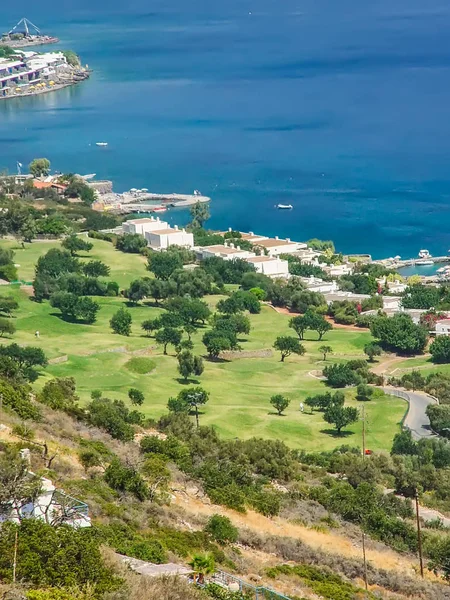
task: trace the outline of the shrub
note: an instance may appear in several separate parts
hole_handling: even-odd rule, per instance
[[[20,558],[17,562],[17,577],[19,581],[42,587],[50,586],[67,587],[91,585],[95,588],[95,597],[100,597],[103,593],[117,589],[121,582],[104,564],[100,553],[99,542],[94,530],[78,529],[67,526],[53,527],[38,519],[26,519],[18,526],[11,523],[4,523],[0,530],[0,575],[3,582],[12,582],[12,569],[15,535],[19,530],[19,541],[18,554]]]
[[[130,312],[123,307],[116,312],[110,320],[110,325],[114,333],[121,335],[128,336],[130,335],[131,331],[132,318]]]
[[[204,529],[205,532],[211,535],[214,540],[222,544],[229,543],[235,543],[238,538],[238,530],[232,523],[228,517],[227,517],[216,514],[210,517],[207,524]]]

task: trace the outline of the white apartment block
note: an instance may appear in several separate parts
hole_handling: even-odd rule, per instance
[[[267,252],[269,256],[278,256],[281,254],[292,254],[307,248],[307,244],[300,242],[293,242],[288,238],[284,239],[280,239],[278,237],[270,238],[259,240],[254,244],[263,250],[263,252]]]
[[[236,248],[233,243],[228,245],[222,244],[208,246],[195,248],[200,260],[213,257],[218,257],[227,260],[232,260],[237,258],[244,259],[252,258],[256,256],[255,254],[249,251]]]
[[[193,234],[188,232],[184,229],[179,229],[177,225],[172,228],[168,227],[145,232],[145,238],[147,241],[149,247],[155,250],[164,250],[173,245],[179,246],[191,249],[194,247],[194,239]]]
[[[148,232],[156,231],[163,229],[168,229],[169,227],[168,223],[160,220],[159,218],[149,217],[151,218],[146,218],[134,219],[126,221],[122,224],[123,233],[137,234],[144,235]]]
[[[257,272],[261,273],[269,277],[274,277],[287,278],[290,276],[289,271],[289,264],[288,262],[277,257],[261,256],[257,256],[244,259],[249,263],[253,264]]]

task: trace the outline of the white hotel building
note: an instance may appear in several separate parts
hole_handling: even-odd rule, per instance
[[[4,97],[15,94],[19,90],[27,91],[31,85],[35,86],[44,82],[51,80],[52,76],[55,76],[60,68],[68,66],[65,56],[60,52],[56,52],[40,54],[32,52],[25,52],[23,55],[19,54],[15,57],[6,58],[0,59],[0,97]]]

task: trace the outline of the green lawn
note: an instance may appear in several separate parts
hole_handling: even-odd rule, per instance
[[[328,449],[344,443],[361,444],[361,422],[350,427],[348,436],[336,437],[322,430],[330,430],[320,413],[309,414],[300,412],[299,403],[309,395],[326,389],[323,383],[310,375],[311,371],[319,370],[324,366],[318,348],[324,342],[334,349],[327,362],[363,355],[363,346],[370,338],[370,333],[336,330],[327,333],[323,342],[317,342],[314,331],[304,342],[307,351],[304,357],[292,356],[281,363],[277,352],[268,358],[237,358],[227,362],[212,362],[205,360],[205,371],[198,382],[210,392],[210,400],[201,416],[201,423],[214,425],[223,436],[247,438],[257,436],[281,439],[293,447],[313,450]],[[92,389],[100,389],[108,396],[126,400],[129,387],[137,387],[144,392],[146,400],[142,408],[146,415],[156,418],[165,413],[168,398],[177,394],[184,386],[179,380],[173,348],[169,347],[169,356],[164,356],[154,340],[143,335],[139,325],[144,319],[158,316],[160,309],[144,305],[131,308],[133,327],[131,337],[114,336],[109,327],[109,318],[125,301],[120,298],[97,298],[101,306],[97,322],[90,326],[64,322],[48,302],[36,303],[16,287],[9,290],[20,299],[20,308],[15,319],[17,331],[13,339],[19,343],[41,345],[51,359],[67,355],[67,362],[49,365],[36,384],[39,388],[50,376],[74,376],[82,402],[88,402]],[[368,424],[367,447],[388,450],[406,409],[404,401],[381,395],[365,405]],[[264,306],[260,315],[251,315],[252,330],[248,339],[240,341],[244,350],[270,349],[276,336],[293,332],[288,327],[289,317]],[[96,240],[91,257],[103,259],[111,268],[111,278],[119,281],[121,286],[146,273],[144,258],[115,251],[109,243]],[[22,279],[31,280],[35,259],[56,244],[34,243],[23,250],[17,249],[16,262],[21,265],[18,273]],[[143,376],[127,368],[126,363],[134,355],[146,355],[154,361],[154,369]],[[269,403],[270,396],[280,392],[290,399],[291,403],[284,416],[275,415]],[[195,353],[204,354],[201,331],[194,336]],[[353,397],[355,392],[348,390],[348,405],[360,405]],[[213,307],[217,301],[216,296],[206,299]],[[37,341],[33,335],[37,328],[41,335]]]
[[[107,264],[111,270],[110,278],[118,283],[122,287],[126,287],[132,279],[149,274],[145,267],[146,263],[146,258],[140,255],[123,253],[115,249],[111,243],[100,240],[92,239],[88,240],[93,243],[93,249],[88,253],[82,253],[79,257],[83,262],[94,259],[101,260]],[[0,242],[1,247],[12,249],[15,253],[14,259],[16,264],[19,265],[18,270],[20,279],[27,282],[32,281],[34,274],[34,266],[38,258],[52,248],[60,248],[61,244],[57,241],[36,242],[29,244],[25,244],[25,248],[22,248],[21,243],[6,240]]]
[[[450,364],[437,364],[433,363],[430,357],[417,357],[410,359],[406,359],[395,364],[395,369],[392,373],[393,376],[400,377],[404,374],[410,372],[414,369],[417,369],[425,378],[428,374],[439,372],[450,375]]]

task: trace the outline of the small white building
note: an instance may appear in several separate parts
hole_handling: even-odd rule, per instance
[[[307,244],[300,242],[294,242],[289,239],[291,238],[281,239],[277,237],[273,238],[269,238],[260,240],[254,244],[259,247],[270,256],[278,256],[281,254],[292,254],[307,248]]]
[[[308,277],[310,278],[302,277],[301,280],[306,286],[308,290],[324,294],[331,293],[338,291],[337,283],[335,280],[331,281],[325,281],[320,278],[317,278],[313,276]]]
[[[232,260],[237,258],[242,259],[246,259],[256,257],[256,255],[250,251],[237,248],[232,244],[220,244],[196,248],[196,251],[200,260],[213,257],[218,257],[227,260]]]
[[[254,265],[256,271],[270,277],[288,278],[290,276],[289,271],[289,264],[288,262],[277,257],[261,256],[256,256],[245,259],[247,262]]]
[[[81,501],[68,495],[54,486],[51,480],[41,477],[40,480],[40,491],[36,499],[26,504],[22,502],[16,503],[12,501],[8,507],[0,515],[0,523],[8,521],[19,523],[25,518],[34,518],[42,520],[51,525],[59,525],[63,523],[76,528],[83,528],[91,526],[91,522],[88,505]],[[29,448],[24,448],[20,452],[23,459],[29,464],[31,455]],[[36,476],[32,471],[27,471],[31,478]]]
[[[382,287],[386,287],[390,293],[397,294],[401,294],[407,289],[407,284],[397,279],[393,281],[386,281],[386,276],[381,278],[377,279],[377,283]]]
[[[436,336],[443,336],[441,335],[449,336],[450,334],[450,319],[446,318],[447,319],[443,319],[436,322],[435,330]]]
[[[144,235],[148,232],[160,230],[170,228],[167,222],[162,221],[158,218],[151,217],[147,218],[134,219],[126,221],[122,224],[123,233],[136,234]]]
[[[193,234],[188,232],[184,229],[179,229],[177,225],[172,228],[168,227],[145,232],[145,238],[147,241],[149,247],[155,250],[163,250],[174,245],[191,249],[194,247],[194,239]]]
[[[240,235],[242,240],[248,241],[253,244],[256,244],[258,241],[267,239],[267,236],[256,234],[255,233],[250,231],[251,232],[239,232]],[[228,231],[219,232],[219,234],[223,236],[234,231],[232,228],[229,228]]]
[[[329,305],[336,300],[341,302],[346,300],[350,302],[359,303],[366,299],[370,299],[370,295],[364,294],[358,294],[351,292],[340,291],[336,291],[331,293],[325,293],[324,296],[326,301]]]
[[[383,311],[389,314],[393,314],[397,312],[401,309],[401,304],[402,298],[399,296],[382,296],[383,304]]]
[[[406,314],[410,316],[412,320],[415,324],[419,324],[422,314],[429,312],[429,310],[425,309],[405,309],[402,307],[400,307],[400,314]]]
[[[345,263],[340,265],[326,265],[320,264],[321,268],[331,277],[339,277],[345,275],[350,275],[354,269],[354,265],[351,263]]]
[[[289,252],[298,258],[299,258],[301,262],[305,264],[309,264],[319,266],[322,268],[323,266],[318,260],[319,256],[321,256],[321,253],[314,250],[311,248],[307,247],[294,252]]]
[[[406,289],[407,288],[407,284],[398,280],[396,280],[392,282],[387,282],[387,287],[390,293],[400,294],[403,293]]]

